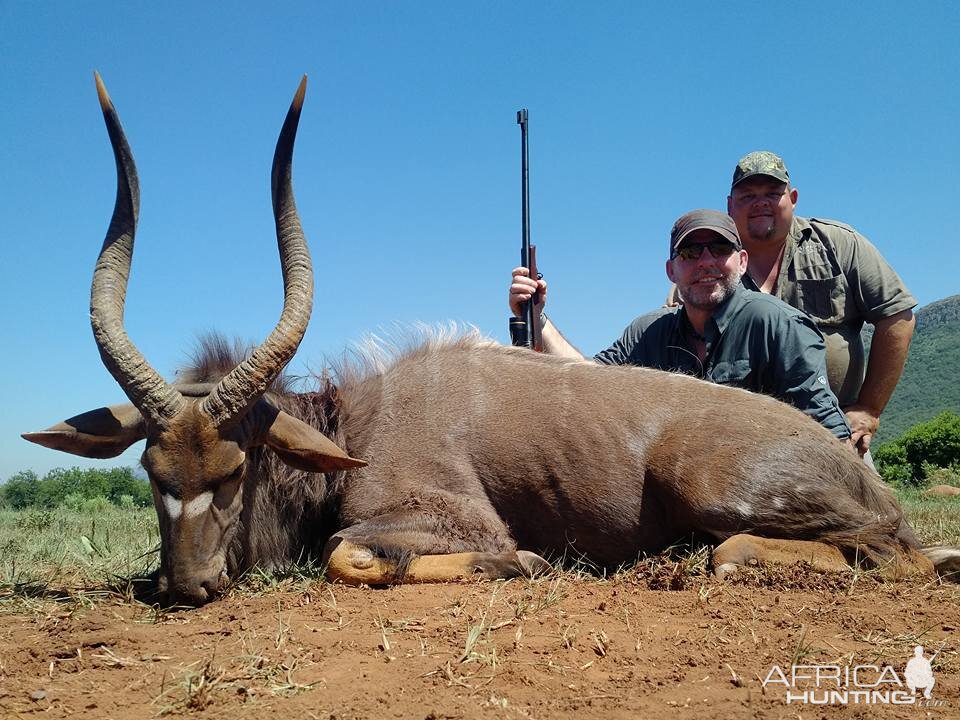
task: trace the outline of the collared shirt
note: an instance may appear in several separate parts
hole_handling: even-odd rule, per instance
[[[824,335],[827,349],[828,381],[843,407],[857,402],[865,374],[865,351],[860,335],[864,322],[873,323],[916,306],[917,302],[896,273],[869,241],[849,226],[835,221],[795,216],[786,243],[776,284],[771,294],[808,314]],[[749,290],[759,289],[748,273],[741,280]]]
[[[705,328],[707,354],[702,366],[693,348],[692,329],[684,308],[665,308],[637,318],[625,330],[622,336],[607,349],[597,354],[594,359],[603,364],[632,364],[688,374],[720,384],[728,384],[769,395],[793,405],[823,425],[841,440],[850,437],[850,428],[835,396],[827,386],[824,339],[809,317],[770,295],[749,291],[739,285],[732,296],[716,308]]]

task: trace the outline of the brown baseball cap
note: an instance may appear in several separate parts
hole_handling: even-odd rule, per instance
[[[696,230],[705,229],[713,231],[723,239],[730,242],[738,250],[742,249],[742,244],[737,233],[736,226],[728,214],[719,211],[708,209],[700,209],[686,213],[675,222],[670,235],[670,258],[689,235]]]
[[[769,151],[755,151],[749,153],[740,159],[734,171],[731,189],[744,180],[757,175],[768,176],[785,183],[790,183],[788,171],[781,157]]]

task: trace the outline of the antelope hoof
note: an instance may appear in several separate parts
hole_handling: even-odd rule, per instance
[[[365,570],[371,568],[374,564],[375,559],[373,553],[366,548],[360,547],[356,547],[351,550],[348,558],[348,562],[354,569],[361,570]]]
[[[738,571],[742,566],[738,564],[730,562],[714,565],[713,575],[718,579],[722,580]]]
[[[516,553],[518,565],[522,575],[528,578],[532,578],[549,573],[553,570],[553,566],[543,558],[537,554],[530,551],[521,550]]]

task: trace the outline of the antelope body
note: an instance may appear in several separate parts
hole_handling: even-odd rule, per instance
[[[472,336],[425,342],[378,367],[345,369],[310,393],[284,393],[277,379],[302,339],[312,306],[312,269],[290,185],[292,150],[305,89],[301,82],[278,140],[272,175],[273,203],[286,292],[281,320],[266,341],[245,358],[213,339],[196,365],[171,385],[155,372],[126,336],[121,318],[140,199],[134,162],[112,103],[98,75],[97,88],[118,166],[118,198],[91,285],[91,319],[100,355],[131,403],[93,410],[25,438],[52,448],[90,457],[113,457],[138,440],[147,439],[142,461],[149,476],[161,529],[160,587],[171,601],[205,603],[230,578],[253,566],[276,569],[315,551],[323,557],[331,577],[348,582],[439,581],[478,574],[493,578],[529,574],[547,566],[541,555],[579,557],[604,568],[616,566],[695,534],[721,541],[713,560],[720,574],[757,559],[807,559],[826,567],[842,567],[855,553],[900,572],[934,572],[890,491],[826,430],[794,408],[770,398],[661,371],[547,357]],[[955,570],[959,552],[943,547],[927,553],[942,571]]]

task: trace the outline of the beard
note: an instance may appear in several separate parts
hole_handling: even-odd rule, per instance
[[[678,287],[680,297],[686,305],[703,310],[712,310],[731,297],[740,281],[741,272],[735,271],[727,275],[721,276],[716,284],[708,285],[700,285],[695,281],[690,284]]]
[[[747,228],[750,239],[759,242],[771,240],[774,236],[776,231],[776,218],[772,216],[759,216],[748,219]]]

